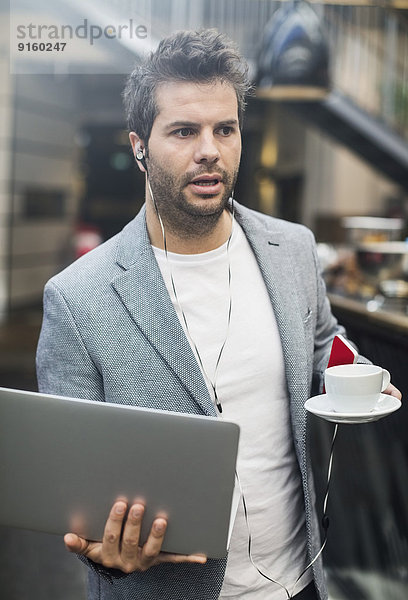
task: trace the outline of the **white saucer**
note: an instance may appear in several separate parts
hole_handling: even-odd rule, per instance
[[[305,406],[306,410],[328,421],[339,423],[350,424],[367,423],[375,421],[384,417],[401,408],[401,401],[394,397],[382,393],[373,410],[367,413],[344,413],[334,411],[326,394],[322,394],[311,398],[306,401]]]

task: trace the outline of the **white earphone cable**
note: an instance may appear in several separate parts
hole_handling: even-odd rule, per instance
[[[185,326],[185,330],[189,339],[190,343],[194,349],[200,365],[203,375],[213,390],[214,396],[214,401],[219,413],[222,413],[222,406],[218,397],[216,383],[218,370],[222,355],[228,339],[230,327],[232,310],[231,275],[231,265],[229,251],[231,241],[234,229],[234,210],[233,193],[231,197],[232,206],[231,221],[231,231],[226,244],[226,251],[228,259],[228,280],[229,300],[227,314],[227,324],[225,337],[221,345],[217,359],[213,379],[210,378],[205,368],[198,348],[190,332],[187,318],[179,300],[173,274],[168,256],[167,241],[165,233],[164,225],[157,207],[151,188],[149,179],[147,179],[150,194],[154,205],[161,229],[166,260],[167,267],[169,272],[171,284],[174,296]]]

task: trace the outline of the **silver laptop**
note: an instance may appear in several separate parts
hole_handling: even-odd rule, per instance
[[[166,515],[169,523],[162,550],[186,554],[203,553],[212,558],[226,556],[239,434],[238,425],[216,418],[145,409],[136,407],[74,399],[23,391],[0,388],[0,524],[57,534],[74,532],[87,539],[101,540],[105,523],[113,502],[119,497],[126,498],[130,504],[136,500],[144,502],[146,508],[141,537],[144,543],[155,515]]]

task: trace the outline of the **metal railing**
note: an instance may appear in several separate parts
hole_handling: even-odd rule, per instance
[[[362,108],[384,122],[404,138],[408,140],[408,10],[398,11],[393,8],[399,4],[394,0],[327,0],[323,2],[311,0],[312,7],[322,19],[331,49],[331,59],[333,87],[349,97]],[[152,0],[152,28],[160,37],[178,29],[201,27],[216,27],[234,39],[249,62],[254,75],[263,31],[266,24],[273,14],[286,0],[198,0]]]
[[[324,10],[324,19],[326,31],[331,48],[333,86],[354,101],[362,108],[385,123],[403,137],[408,140],[408,21],[397,13],[382,6],[326,6]]]

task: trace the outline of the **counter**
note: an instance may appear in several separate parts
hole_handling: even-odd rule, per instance
[[[367,308],[367,303],[361,300],[358,300],[337,294],[329,293],[328,296],[334,313],[345,316],[349,319],[356,320],[361,320],[367,324],[371,324],[372,326],[387,330],[391,336],[392,332],[398,333],[408,333],[408,314],[405,314],[401,311],[381,308],[375,311],[369,311]]]
[[[408,316],[405,312],[382,309],[372,312],[368,310],[366,302],[335,294],[329,293],[328,297],[331,303],[333,313],[341,325],[345,327],[348,336],[357,346],[360,353],[374,362],[389,370],[392,374],[393,383],[408,397]]]

